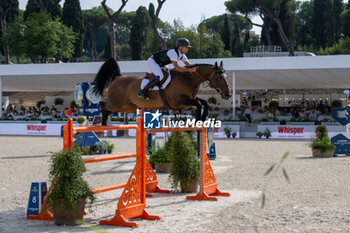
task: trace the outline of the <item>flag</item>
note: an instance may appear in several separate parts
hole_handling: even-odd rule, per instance
[[[68,110],[64,111],[65,114],[71,116],[72,116],[72,110],[70,107]]]

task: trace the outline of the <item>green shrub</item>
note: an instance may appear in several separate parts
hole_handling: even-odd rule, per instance
[[[317,125],[315,132],[316,136],[316,140],[320,140],[325,137],[329,138],[328,137],[328,132],[326,126],[319,125],[318,127]]]
[[[335,145],[333,145],[328,137],[328,136],[326,137],[321,138],[323,139],[313,141],[312,144],[312,149],[320,149],[320,152],[323,153],[330,150],[335,150]]]
[[[340,100],[333,100],[331,104],[331,107],[342,107],[342,104]]]
[[[157,143],[156,149],[152,148],[150,148],[150,154],[149,161],[153,163],[167,163],[171,161],[170,159],[168,146],[167,145],[163,146],[161,146],[158,144]]]
[[[196,146],[192,142],[190,134],[183,132],[174,132],[169,138],[168,142],[170,159],[173,163],[171,168],[169,177],[173,188],[177,189],[180,182],[186,184],[188,184],[194,181],[199,179],[200,173],[200,164],[196,156]]]
[[[273,109],[273,110],[277,109],[279,104],[278,103],[277,101],[270,101],[269,105],[268,106],[269,109]]]
[[[270,131],[268,128],[266,128],[263,134],[266,138],[269,138],[271,136],[271,132]]]
[[[260,139],[264,134],[264,133],[259,131],[259,132],[256,133],[256,134]]]
[[[226,133],[227,138],[230,138],[231,133],[232,129],[229,127],[225,127],[224,129],[225,135]]]
[[[95,196],[92,192],[88,184],[83,178],[83,173],[86,172],[86,168],[81,155],[82,155],[81,148],[75,146],[69,151],[61,151],[52,153],[51,160],[51,165],[49,173],[50,181],[54,184],[51,190],[48,194],[47,198],[46,207],[52,207],[53,203],[62,200],[66,209],[72,209],[78,201],[79,201],[83,198],[89,198],[92,203],[95,199]]]
[[[63,99],[58,97],[58,98],[55,99],[54,102],[55,105],[61,105],[65,102],[64,101]]]
[[[79,116],[77,119],[77,123],[80,124],[84,123],[86,119],[87,118],[83,116]]]
[[[217,103],[217,99],[213,96],[212,96],[208,98],[208,102],[209,104],[213,104],[216,105]]]

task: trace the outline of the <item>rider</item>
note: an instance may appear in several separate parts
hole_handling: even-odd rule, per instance
[[[142,98],[147,99],[147,91],[159,83],[164,77],[161,67],[165,67],[167,65],[171,63],[173,64],[176,71],[183,72],[195,72],[197,69],[197,67],[189,68],[179,66],[178,61],[182,60],[184,64],[188,66],[190,64],[185,54],[186,54],[190,46],[189,40],[185,38],[179,38],[176,42],[176,47],[172,49],[159,51],[154,54],[147,60],[148,66],[151,71],[155,76],[143,89],[139,91],[138,96]]]

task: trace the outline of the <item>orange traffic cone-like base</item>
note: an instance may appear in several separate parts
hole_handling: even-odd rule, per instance
[[[41,212],[37,215],[29,215],[28,214],[27,219],[34,220],[44,220],[53,221],[54,219],[52,214],[48,212]]]
[[[230,193],[226,192],[222,192],[218,189],[215,189],[217,190],[213,193],[209,195],[218,196],[230,196]]]
[[[202,194],[198,193],[196,194],[198,195],[192,196],[186,196],[186,199],[191,200],[207,200],[216,201],[219,199],[216,197],[210,197],[207,193],[203,192]]]
[[[113,219],[109,220],[101,220],[100,223],[102,225],[113,225],[118,226],[135,227],[139,227],[139,224],[135,222],[128,221],[123,215],[121,215],[119,210],[116,210],[116,214]],[[160,216],[152,215],[149,214],[146,209],[144,209],[142,215],[135,217],[136,218],[151,220],[160,220],[161,218]]]

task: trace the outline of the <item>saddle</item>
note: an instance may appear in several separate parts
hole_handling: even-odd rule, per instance
[[[171,70],[163,67],[160,69],[162,69],[163,75],[164,78],[156,85],[160,87],[161,87],[166,80],[168,79],[170,71]],[[154,78],[156,76],[152,73],[146,72],[146,75],[144,77],[145,79],[149,79],[150,80]]]

